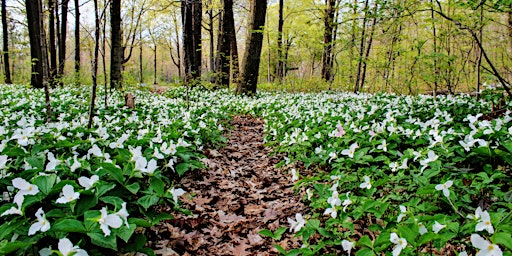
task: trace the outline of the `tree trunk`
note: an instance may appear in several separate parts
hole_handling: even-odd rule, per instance
[[[157,85],[157,44],[155,43],[153,51],[154,55],[154,77],[153,84],[156,85]]]
[[[40,13],[42,12],[42,6],[40,0],[26,0],[26,6],[28,26],[30,43],[30,47],[32,64],[31,81],[31,85],[36,88],[43,88],[43,63],[48,61],[43,57],[43,52],[41,39],[42,29],[40,17]]]
[[[98,5],[97,0],[94,0],[95,23],[95,35],[94,40],[95,38],[94,51],[93,63],[92,80],[92,92],[90,105],[89,118],[88,127],[89,129],[93,126],[92,125],[94,114],[95,104],[97,85],[97,77],[98,67],[99,51],[100,29],[100,21],[98,11]]]
[[[224,16],[226,28],[226,32],[228,36],[230,44],[230,49],[231,77],[231,81],[236,84],[239,76],[239,66],[240,68],[238,53],[237,41],[235,27],[233,8],[233,0],[224,0],[225,5],[224,8]]]
[[[12,82],[11,78],[10,65],[9,56],[8,35],[8,28],[7,17],[6,0],[2,0],[1,12],[2,20],[3,42],[3,49],[4,67],[5,83],[7,84],[11,84]]]
[[[142,84],[144,83],[143,74],[143,53],[142,32],[142,28],[139,32],[139,70],[140,76],[139,83]]]
[[[267,0],[251,0],[251,14],[249,26],[250,30],[246,45],[246,50],[244,55],[242,72],[241,74],[240,81],[237,85],[236,94],[254,95],[256,92],[259,73],[259,69],[263,39],[263,30],[265,23],[267,4]]]
[[[434,58],[433,64],[434,68],[434,85],[433,94],[435,100],[437,92],[438,88],[438,85],[439,71],[437,67],[437,60],[436,62],[437,54],[437,33],[436,28],[434,11],[433,6],[433,0],[431,0],[431,6],[432,4],[431,11],[432,26],[433,40],[433,53],[435,57]]]
[[[216,62],[215,57],[214,32],[213,25],[214,27],[214,21],[213,8],[209,8],[211,9],[207,11],[208,17],[208,24],[209,26],[207,30],[208,30],[209,36],[209,43],[210,45],[209,50],[209,54],[210,74],[212,75],[210,79],[210,82],[215,83],[216,78],[215,74],[218,70],[215,63]],[[219,21],[219,27],[222,26],[220,25],[221,21]],[[221,33],[219,30],[219,34]]]
[[[111,89],[118,89],[122,87],[122,67],[123,55],[121,27],[121,0],[111,0],[110,12],[111,16],[110,18],[111,30],[111,56],[110,85]]]
[[[367,67],[367,63],[372,45],[374,32],[377,19],[377,14],[378,4],[379,3],[375,2],[373,13],[374,16],[372,20],[372,25],[367,45],[365,51],[365,55],[364,55],[362,72],[360,86],[359,85],[359,90],[363,89],[365,83]]]
[[[57,73],[57,52],[56,48],[55,15],[55,11],[56,7],[55,0],[48,0],[48,8],[49,8],[48,12],[49,20],[48,18],[49,36],[48,40],[49,48],[50,58],[49,81],[51,86],[54,87],[55,85],[55,77]]]
[[[201,75],[201,29],[202,9],[202,5],[201,1],[190,2],[186,1],[182,1],[182,7],[183,36],[185,71],[185,84],[191,84],[195,80],[199,79]]]
[[[62,1],[61,16],[61,21],[60,30],[58,59],[58,64],[59,62],[57,77],[60,78],[64,75],[64,71],[66,56],[66,50],[67,28],[67,20],[68,8],[69,0],[64,0]],[[59,81],[60,84],[62,84],[62,81]]]
[[[283,80],[285,72],[284,68],[283,51],[283,30],[284,20],[283,16],[284,0],[279,0],[278,23],[278,28],[277,49],[277,56],[278,56],[276,68],[276,78],[279,84],[283,82]]]
[[[233,13],[232,8],[233,0],[223,0],[223,10],[222,15],[220,20],[221,24],[219,34],[219,39],[218,48],[219,46],[218,58],[217,71],[218,69],[217,82],[216,80],[217,85],[229,87],[230,73],[230,59],[231,45],[230,38],[231,36],[229,32],[230,28],[230,20],[234,20],[232,16],[230,17]]]
[[[322,55],[322,79],[325,81],[332,81],[332,71],[333,65],[332,56],[333,34],[333,23],[335,10],[334,9],[336,3],[335,0],[326,0],[327,5],[324,18],[324,43]]]
[[[80,79],[80,64],[81,60],[80,41],[80,15],[79,6],[80,8],[79,0],[74,0],[75,8],[75,34],[74,32],[75,40],[75,60],[74,58],[75,63],[74,67],[75,71],[75,79],[77,84],[79,83]]]
[[[358,92],[360,90],[360,86],[363,60],[365,44],[366,40],[366,26],[368,10],[368,0],[365,1],[364,10],[364,16],[362,26],[361,37],[360,41],[359,54],[357,70],[357,73],[355,82],[354,92]]]

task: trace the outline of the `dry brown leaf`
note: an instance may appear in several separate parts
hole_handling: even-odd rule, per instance
[[[232,247],[232,252],[234,256],[241,256],[250,255],[250,253],[245,251],[253,246],[246,244],[246,241],[243,241],[243,242],[233,248]]]

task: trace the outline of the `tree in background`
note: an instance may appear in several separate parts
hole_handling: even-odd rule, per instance
[[[249,28],[249,34],[246,42],[246,50],[244,55],[241,76],[235,92],[237,94],[254,95],[256,92],[259,73],[259,68],[261,57],[261,53],[263,41],[263,29],[265,24],[265,20],[267,7],[267,0],[251,0],[251,10]]]
[[[111,41],[111,58],[110,81],[110,89],[118,89],[122,87],[122,71],[123,51],[122,44],[121,15],[121,0],[111,0],[110,11]]]
[[[10,68],[9,53],[9,49],[8,42],[9,44],[8,36],[8,32],[7,13],[6,0],[2,0],[1,7],[2,24],[3,38],[3,48],[4,68],[5,84],[12,84]]]
[[[31,81],[31,85],[36,88],[43,88],[43,75],[45,75],[43,71],[43,66],[47,67],[46,51],[46,47],[43,49],[43,43],[46,39],[42,36],[45,34],[42,24],[43,20],[42,22],[40,15],[43,11],[42,10],[42,4],[40,0],[26,0],[26,7],[27,15],[28,27],[30,42],[30,46],[32,65]]]
[[[80,76],[80,64],[81,60],[80,55],[81,54],[80,47],[80,7],[79,0],[74,0],[75,10],[75,32],[74,30],[75,44],[74,50],[75,56],[74,60],[75,78],[75,82],[78,84]]]
[[[68,8],[69,0],[63,0],[61,4],[61,18],[60,31],[58,39],[58,64],[57,77],[58,81],[62,86],[62,82],[60,78],[62,78],[64,74],[65,63],[66,57],[66,49],[67,31],[67,27],[68,19],[67,21],[68,12]]]
[[[201,44],[202,0],[187,0],[182,2],[181,8],[182,12],[183,34],[184,61],[185,73],[185,84],[189,85],[195,83],[192,81],[197,81],[201,76]]]
[[[324,41],[322,56],[322,67],[321,76],[324,81],[332,81],[333,78],[332,73],[333,64],[332,53],[333,43],[334,45],[333,38],[334,33],[335,35],[334,28],[334,20],[336,0],[326,0],[326,6],[324,18]]]

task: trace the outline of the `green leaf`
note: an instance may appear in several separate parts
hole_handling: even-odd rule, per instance
[[[420,237],[417,244],[419,246],[426,244],[436,239],[438,236],[437,234],[430,232],[429,232],[420,236]]]
[[[96,194],[97,197],[100,197],[109,191],[116,187],[116,184],[112,183],[103,183],[103,182],[97,185],[96,186],[97,191]]]
[[[154,217],[153,222],[153,223],[157,224],[163,221],[170,220],[174,219],[174,215],[173,217],[171,214],[164,212],[162,213],[161,213]]]
[[[25,158],[28,164],[37,169],[41,169],[42,170],[44,166],[44,157],[40,156],[41,157],[36,157],[33,156]]]
[[[52,230],[56,232],[69,232],[86,233],[87,231],[82,222],[75,219],[61,219],[54,223],[51,227]]]
[[[491,238],[491,239],[493,242],[494,243],[502,245],[507,248],[507,249],[512,250],[512,237],[510,233],[506,233],[500,232],[499,233],[495,233]]]
[[[154,190],[157,195],[161,197],[164,195],[165,191],[165,184],[162,180],[155,177],[152,177],[150,181],[150,188]]]
[[[413,231],[413,230],[406,226],[397,226],[398,230],[401,236],[402,237],[404,238],[410,243],[414,246],[414,241],[415,241],[418,234],[418,233]]]
[[[507,142],[503,142],[500,144],[504,147],[512,154],[512,141],[505,141]]]
[[[133,194],[138,194],[136,193],[140,190],[140,186],[139,183],[131,183],[133,184],[127,185],[124,187]]]
[[[51,191],[56,182],[57,178],[58,177],[54,174],[51,174],[47,176],[39,176],[35,179],[35,183],[39,189],[44,195],[48,195]]]
[[[122,207],[123,199],[120,198],[116,196],[105,196],[100,198],[101,201],[112,205],[118,210]]]
[[[189,166],[190,167],[188,163],[181,163],[177,165],[176,165],[175,169],[179,176],[182,176],[185,172],[189,170]]]
[[[144,246],[147,240],[146,236],[143,234],[135,234],[132,238],[130,242],[129,241],[124,249],[124,251],[131,252],[137,252],[141,250]]]
[[[158,203],[160,197],[159,197],[155,195],[148,195],[141,197],[137,202],[143,207],[147,210],[150,207]]]
[[[2,240],[2,242],[0,242],[0,254],[2,255],[6,255],[13,252],[17,251],[23,248],[27,248],[30,247],[36,243],[37,242],[19,242],[21,241],[7,242],[6,240]]]
[[[151,223],[146,220],[138,218],[129,218],[129,222],[130,224],[132,223],[136,225],[137,227],[141,227],[148,228],[152,226]]]
[[[361,249],[356,252],[356,256],[374,256],[375,254],[371,249],[367,248],[363,248]]]
[[[272,237],[276,240],[280,240],[282,235],[286,232],[287,228],[285,227],[282,227],[278,228],[274,233],[274,237]]]
[[[117,236],[127,243],[128,243],[129,238],[130,239],[134,232],[136,228],[136,225],[133,224],[129,225],[129,228],[126,227],[123,222],[123,224],[120,228],[117,233]]]
[[[358,246],[364,246],[369,248],[373,248],[373,244],[370,238],[366,235],[362,237],[361,238],[357,243]]]
[[[20,220],[12,222],[6,222],[0,226],[0,240],[2,240],[7,237],[20,227],[24,225],[26,221]]]
[[[102,233],[90,232],[86,234],[91,238],[91,242],[96,245],[102,247],[111,249],[117,251],[117,245],[116,236],[112,235],[108,236],[104,236],[104,234]]]
[[[122,170],[111,163],[102,163],[100,164],[107,173],[116,181],[121,184],[123,184],[125,180],[124,179]]]
[[[84,212],[89,210],[94,207],[98,204],[98,198],[94,195],[85,195],[83,193],[77,201],[77,203],[75,209],[77,215],[82,215]]]
[[[272,238],[274,237],[274,233],[273,235],[272,231],[266,229],[262,229],[264,230],[261,230],[258,232],[260,235]]]

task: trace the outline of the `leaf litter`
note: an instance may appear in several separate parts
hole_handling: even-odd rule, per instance
[[[298,212],[304,212],[307,207],[301,202],[300,195],[295,192],[289,173],[275,167],[278,162],[282,160],[282,156],[271,153],[271,149],[263,145],[263,120],[248,116],[235,116],[231,122],[232,126],[226,146],[218,149],[206,149],[205,154],[208,158],[204,160],[206,168],[199,172],[189,172],[180,180],[180,186],[189,193],[181,198],[183,208],[188,209],[193,215],[177,213],[168,208],[175,218],[160,224],[153,228],[154,236],[149,245],[154,248],[157,255],[277,255],[278,251],[272,245],[277,243],[286,250],[301,247],[301,241],[288,232],[283,235],[280,241],[275,241],[268,237],[261,236],[258,232],[264,228],[273,231],[282,226],[288,227],[287,217],[292,217]]]

